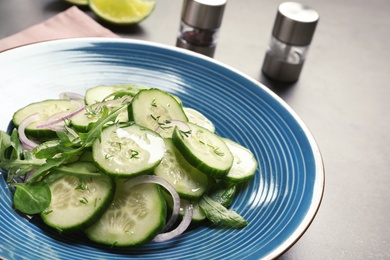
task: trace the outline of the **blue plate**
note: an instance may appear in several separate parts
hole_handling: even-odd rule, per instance
[[[98,39],[91,38],[53,41],[30,45],[0,53],[0,129],[5,130],[15,110],[30,103],[56,97],[62,92],[69,91],[83,94],[86,89],[97,85],[131,83],[163,89],[180,97],[185,106],[198,109],[214,122],[219,135],[234,140],[252,150],[259,162],[258,170],[252,181],[240,187],[239,193],[231,207],[249,221],[249,225],[242,229],[227,229],[206,224],[195,227],[176,239],[161,243],[150,243],[141,247],[116,249],[100,246],[76,236],[63,236],[45,227],[37,221],[29,221],[21,217],[12,210],[12,200],[4,179],[0,176],[0,257],[7,259],[198,259],[268,259],[277,257],[290,248],[303,234],[314,218],[321,202],[324,186],[324,171],[320,152],[311,134],[298,116],[280,99],[265,87],[243,74],[216,61],[188,51],[153,43],[121,39]]]

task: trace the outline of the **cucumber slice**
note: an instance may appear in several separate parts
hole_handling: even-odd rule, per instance
[[[100,219],[92,226],[86,230],[86,235],[92,240],[99,243],[107,244],[113,246],[132,246],[142,244],[150,241],[158,234],[162,231],[165,225],[166,215],[166,204],[159,187],[155,184],[140,184],[133,187],[130,180],[117,179],[117,189],[115,197],[111,205]]]
[[[110,177],[104,174],[96,176],[79,177],[68,175],[58,174],[53,174],[49,175],[51,180],[57,175],[54,181],[49,183],[51,194],[51,202],[49,207],[41,213],[42,220],[49,226],[63,232],[70,232],[83,230],[91,225],[98,219],[99,219],[109,205],[113,198],[115,193],[115,188],[114,183]],[[93,163],[78,162],[69,164],[69,167],[81,168],[90,170],[94,170],[96,174],[96,168]]]
[[[181,131],[178,127],[175,127],[172,138],[174,144],[182,154],[185,159],[193,166],[197,168],[204,173],[217,179],[222,178],[228,173],[233,163],[233,156],[224,141],[217,135],[204,128],[191,123],[187,123],[190,130],[185,132]]]
[[[169,94],[173,97],[174,97],[180,106],[183,106],[183,101],[182,103],[181,97],[180,99],[177,95]]]
[[[34,114],[38,114],[40,119],[37,121],[29,125],[25,130],[26,135],[33,138],[42,139],[47,139],[51,138],[56,137],[56,132],[48,128],[37,128],[37,126],[56,120],[70,114],[80,108],[80,106],[78,103],[71,100],[59,99],[51,99],[49,100],[45,100],[40,102],[32,103],[20,109],[14,113],[13,118],[13,122],[17,128],[24,119]],[[52,127],[65,126],[65,120],[61,120],[61,121]]]
[[[171,120],[175,120],[187,122],[188,120],[184,112],[182,107],[172,95],[158,89],[148,89],[146,90],[141,90],[134,98],[129,108],[129,119],[140,125],[148,128],[154,131],[158,131],[162,137],[171,137],[174,126],[170,125]]]
[[[46,151],[48,150],[61,152],[58,146],[60,144],[61,140],[57,139],[53,140],[49,140],[42,143],[37,146],[31,151],[33,156],[36,158],[41,159],[47,159]]]
[[[184,107],[183,109],[187,116],[189,122],[190,122],[203,127],[207,129],[212,132],[215,132],[215,127],[214,125],[205,115],[198,111],[192,108]]]
[[[191,201],[183,199],[181,201],[180,211],[179,212],[180,216],[184,216],[185,209],[187,206],[187,205],[191,203],[193,206],[193,211],[192,220],[194,223],[204,221],[206,218],[206,216],[204,212],[200,207],[198,201]]]
[[[183,157],[173,144],[171,139],[166,138],[164,140],[166,151],[164,156],[161,162],[154,170],[154,174],[166,180],[173,186],[180,196],[182,198],[197,200],[203,195],[207,188],[208,184],[208,176],[204,174],[197,169],[190,165]]]
[[[163,138],[155,132],[136,124],[121,127],[118,123],[103,130],[100,137],[93,142],[92,149],[93,157],[98,166],[106,173],[112,175],[119,177],[127,177],[134,175],[150,172],[159,164],[163,157],[165,152],[165,147]]]
[[[180,199],[180,203],[179,216],[183,217],[186,209],[187,205],[191,203],[193,206],[193,210],[192,221],[196,223],[196,222],[200,222],[206,219],[206,216],[203,211],[199,206],[197,201],[193,201],[185,199]],[[166,191],[162,190],[163,197],[165,198],[166,203],[169,210],[172,210],[173,206],[173,201],[172,196],[168,193]]]
[[[86,93],[85,94],[85,103],[88,105],[99,103],[105,100],[109,100],[114,99],[113,93],[120,93],[121,96],[125,95],[128,96],[134,96],[142,89],[144,89],[144,87],[132,85],[124,84],[123,85],[119,85],[111,86],[102,85],[94,87],[87,89]]]
[[[234,159],[233,164],[230,170],[224,179],[230,182],[237,183],[243,182],[253,177],[256,171],[258,166],[258,162],[253,154],[250,150],[235,142],[227,138],[223,138],[223,140],[226,144],[233,155]]]
[[[78,131],[83,132],[87,132],[89,124],[98,121],[103,115],[105,111],[104,107],[108,108],[109,112],[116,110],[125,105],[128,102],[122,102],[118,100],[113,100],[111,101],[98,103],[91,105],[86,106],[84,111],[77,114],[71,118],[71,125]],[[115,121],[121,123],[128,122],[128,114],[126,110],[123,110],[117,117]]]

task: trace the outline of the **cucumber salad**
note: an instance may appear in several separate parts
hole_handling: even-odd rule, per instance
[[[134,246],[146,243],[167,241],[180,235],[193,223],[204,221],[233,228],[244,228],[248,223],[240,214],[229,208],[234,199],[239,184],[250,180],[257,170],[258,164],[252,152],[234,141],[217,135],[213,123],[197,110],[183,106],[180,98],[156,88],[148,88],[131,85],[97,86],[89,89],[82,95],[74,93],[61,93],[59,98],[29,104],[15,112],[8,132],[0,131],[0,168],[4,170],[6,180],[13,195],[13,206],[16,211],[27,216],[39,216],[46,225],[64,234],[78,232],[93,241],[111,246]]]

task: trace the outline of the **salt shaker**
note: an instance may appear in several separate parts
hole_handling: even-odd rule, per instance
[[[319,14],[314,10],[302,4],[293,2],[286,2],[279,5],[268,49],[265,56],[262,69],[263,73],[270,78],[281,82],[290,83],[294,82],[298,80],[311,42],[319,19]]]
[[[182,9],[179,33],[177,39],[176,46],[200,53],[213,58],[216,47],[218,35],[221,24],[224,11],[227,0],[184,0]]]

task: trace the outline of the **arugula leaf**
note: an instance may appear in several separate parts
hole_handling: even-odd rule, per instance
[[[111,123],[115,123],[115,121],[119,114],[126,108],[127,108],[127,104],[109,113],[109,109],[105,106],[103,107],[104,109],[103,114],[100,118],[100,119],[95,122],[88,125],[88,130],[89,130],[87,134],[80,133],[80,137],[85,146],[91,146],[95,139],[100,137],[103,127]]]
[[[244,218],[234,211],[226,208],[213,200],[208,196],[204,195],[202,199],[199,201],[199,205],[204,212],[207,218],[215,224],[221,223],[228,226],[235,228],[241,228],[247,226],[248,222]]]
[[[140,87],[135,85],[128,85],[126,84],[121,87],[127,87],[112,93],[104,98],[103,101],[108,100],[112,98],[114,99],[118,99],[126,96],[130,97],[134,97],[140,90]]]
[[[40,213],[46,209],[50,205],[51,199],[51,193],[49,185],[43,182],[32,183],[34,184],[19,183],[15,183],[11,185],[17,188],[14,195],[14,204],[15,208],[22,212],[26,214],[36,214]]]
[[[39,180],[40,179],[45,175],[53,168],[58,167],[62,164],[63,164],[67,157],[61,157],[59,158],[51,158],[46,160],[46,162],[36,169],[31,176],[27,179],[27,183],[32,183]]]
[[[12,146],[11,143],[11,138],[8,134],[3,131],[0,131],[0,161],[3,161],[7,159],[7,152],[8,148]]]
[[[27,181],[30,182],[37,180],[48,171],[54,167],[58,167],[71,158],[78,155],[82,153],[85,148],[92,146],[95,139],[99,137],[103,127],[105,125],[109,122],[115,119],[118,115],[125,107],[125,106],[113,111],[100,119],[91,126],[90,130],[86,133],[78,133],[79,138],[75,138],[73,132],[69,135],[65,135],[62,133],[58,133],[61,137],[61,141],[57,148],[63,151],[55,158],[51,158],[47,159],[45,164],[36,171]],[[70,147],[72,143],[75,147]]]
[[[104,111],[102,116],[97,122],[90,124],[88,133],[79,133],[69,127],[64,131],[57,131],[58,140],[49,141],[43,144],[34,150],[37,153],[33,155],[31,151],[23,150],[15,130],[11,136],[0,130],[0,167],[8,171],[8,177],[7,181],[10,182],[15,178],[21,177],[28,173],[34,171],[27,181],[27,183],[37,182],[52,169],[61,165],[72,158],[82,153],[84,149],[91,146],[96,138],[99,138],[103,127],[110,123],[114,123],[119,113],[127,107],[127,104],[109,113],[108,107],[104,107]],[[11,156],[7,159],[7,155],[11,149]],[[50,145],[48,142],[54,142],[54,145]]]
[[[18,131],[15,129],[14,129],[11,134],[10,139],[10,144],[13,148],[13,150],[8,154],[10,159],[18,158],[23,157],[27,157],[27,153],[26,155],[23,151],[23,149],[19,139]]]
[[[0,168],[7,170],[8,174],[7,181],[10,182],[14,179],[23,176],[29,172],[39,167],[44,164],[45,160],[41,160],[33,157],[30,151],[22,150],[19,140],[17,137],[17,132],[14,130],[10,137],[5,131],[0,131]]]
[[[10,185],[16,188],[14,195],[14,207],[25,214],[35,214],[43,212],[50,204],[51,200],[51,194],[49,186],[46,182],[41,182],[42,177],[51,173],[68,174],[71,172],[74,174],[88,176],[96,175],[98,173],[93,173],[80,169],[75,173],[74,169],[70,169],[63,164],[67,161],[83,152],[85,148],[90,147],[97,138],[99,138],[104,127],[111,123],[115,123],[117,116],[128,106],[125,104],[112,112],[104,105],[102,115],[98,121],[89,125],[87,133],[79,133],[67,126],[64,131],[57,131],[58,139],[45,142],[32,151],[23,149],[16,129],[10,134],[0,130],[0,168],[8,171],[7,183],[15,182],[14,179],[31,174],[25,183],[13,183]]]
[[[69,167],[65,165],[62,165],[53,169],[53,173],[58,174],[69,176],[75,176],[80,178],[93,177],[98,177],[102,175],[92,163],[92,165],[93,167],[85,168],[87,167],[80,167],[76,168],[74,167]]]

